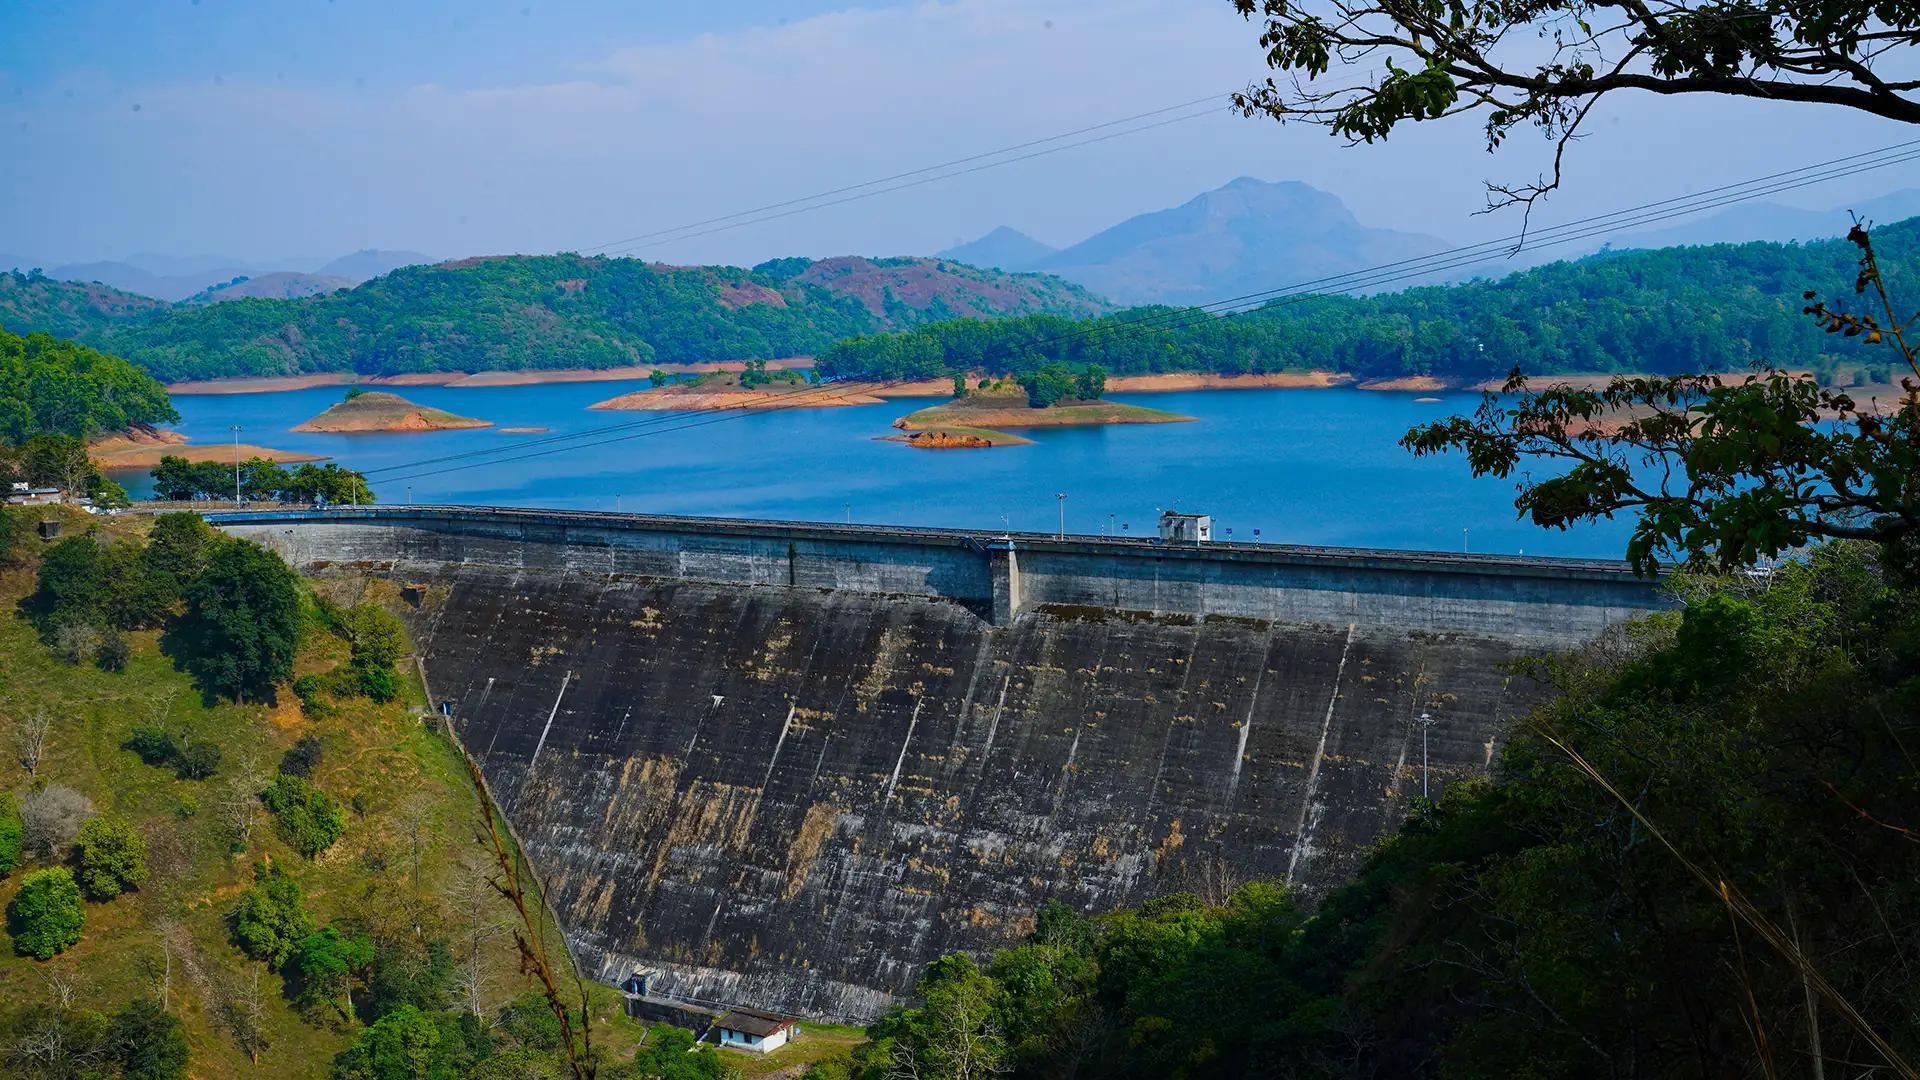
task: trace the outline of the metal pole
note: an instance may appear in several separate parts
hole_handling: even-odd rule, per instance
[[[1418,718],[1422,733],[1422,798],[1429,798],[1429,757],[1428,748],[1429,744],[1428,735],[1434,719],[1429,712],[1423,711]]]
[[[241,501],[241,485],[239,448],[238,437],[243,425],[237,424],[230,425],[233,436],[234,474],[234,500],[237,508]]]
[[[1463,535],[1463,554],[1469,552],[1468,543],[1468,534],[1469,530],[1464,527],[1462,531]]]
[[[1059,511],[1059,518],[1058,537],[1064,540],[1064,503],[1067,496],[1065,492],[1059,492],[1056,496],[1058,501]]]

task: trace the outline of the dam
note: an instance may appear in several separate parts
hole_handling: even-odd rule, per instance
[[[1281,879],[1310,898],[1347,878],[1423,788],[1485,773],[1507,731],[1545,692],[1513,663],[1543,651],[1576,647],[1621,621],[1673,605],[1659,587],[1615,562],[1229,544],[469,507],[395,507],[210,513],[220,529],[269,545],[310,576],[384,583],[407,619],[435,699],[452,702],[454,726],[525,845],[586,974],[613,983],[640,964],[660,970],[663,992],[836,1021],[865,1022],[910,988],[926,961],[957,949],[979,954],[1020,941],[1049,897],[1095,913],[1181,889],[1216,899],[1248,879]]]

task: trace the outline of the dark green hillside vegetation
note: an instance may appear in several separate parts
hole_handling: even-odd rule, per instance
[[[780,260],[764,268],[668,267],[635,259],[564,255],[479,258],[396,270],[350,290],[294,300],[252,298],[129,314],[87,301],[72,284],[20,278],[0,296],[23,326],[56,330],[125,356],[164,381],[351,370],[364,374],[615,366],[770,358],[813,353],[840,338],[960,316],[1050,312],[1090,315],[1105,306],[1082,289],[1040,275],[1009,275],[923,259]]]
[[[1825,546],[1767,579],[1689,580],[1684,611],[1637,625],[1581,655],[1536,668],[1563,696],[1521,725],[1500,753],[1492,780],[1451,782],[1436,803],[1415,800],[1404,828],[1378,848],[1357,879],[1308,911],[1280,885],[1253,881],[1214,898],[1176,893],[1091,921],[1055,903],[1041,909],[1031,943],[999,953],[981,968],[958,956],[930,965],[916,1003],[886,1015],[856,1058],[816,1069],[815,1078],[858,1076],[1184,1077],[1521,1076],[1538,1077],[1805,1076],[1816,1053],[1832,1075],[1904,1075],[1888,1063],[1920,1061],[1920,819],[1920,591],[1890,578],[1871,544]]]
[[[23,336],[0,329],[0,444],[19,444],[40,436],[55,435],[82,437],[179,419],[163,387],[136,366],[83,345],[36,332]]]
[[[1080,321],[1041,314],[995,321],[955,320],[894,334],[864,336],[836,343],[818,357],[822,376],[867,380],[937,378],[955,370],[1022,376],[1052,362],[1101,365],[1114,375],[1194,371],[1233,374],[1315,369],[1350,373],[1363,378],[1429,375],[1467,382],[1502,378],[1516,367],[1531,374],[1632,372],[1663,373],[1740,370],[1762,360],[1831,375],[1840,361],[1836,343],[1801,315],[1800,291],[1810,283],[1851,280],[1857,251],[1845,240],[1798,244],[1757,243],[1610,253],[1533,269],[1499,279],[1373,295],[1288,298],[1247,314],[1224,317],[1166,308],[1134,308]],[[1889,284],[1920,281],[1920,218],[1875,230]],[[1869,381],[1886,382],[1893,366],[1868,370]]]

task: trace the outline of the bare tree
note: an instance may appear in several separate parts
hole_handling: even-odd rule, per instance
[[[76,790],[61,784],[48,784],[43,787],[31,789],[19,799],[18,810],[23,826],[23,847],[43,857],[50,857],[70,843],[93,812],[91,801]]]
[[[257,1065],[260,1056],[270,1045],[265,1034],[265,1000],[261,985],[262,965],[248,964],[245,972],[237,978],[219,1006],[218,1012],[232,1034],[238,1048],[247,1054],[250,1062]]]
[[[257,752],[250,749],[239,754],[228,784],[220,797],[218,807],[220,818],[227,831],[230,844],[243,850],[250,842],[251,828],[259,807],[259,795],[268,785],[270,778]]]
[[[101,639],[99,631],[93,626],[83,623],[72,623],[59,626],[54,635],[54,650],[66,663],[78,665],[91,658]]]
[[[45,757],[48,736],[52,726],[52,716],[44,707],[36,707],[16,725],[13,737],[17,760],[30,778],[35,777]]]
[[[450,896],[462,925],[462,953],[459,964],[459,985],[463,1005],[468,1012],[485,1017],[492,982],[484,959],[502,934],[504,925],[491,911],[494,894],[488,873],[480,870],[469,870]]]

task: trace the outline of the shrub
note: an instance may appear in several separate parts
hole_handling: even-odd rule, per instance
[[[176,808],[176,815],[182,819],[189,819],[197,815],[199,811],[198,800],[191,792],[181,797]]]
[[[7,912],[8,927],[16,953],[46,961],[80,941],[84,922],[84,906],[80,889],[69,870],[62,866],[27,873]]]
[[[280,766],[280,773],[303,778],[309,777],[323,758],[324,750],[322,741],[317,735],[309,734],[302,737],[284,753]]]
[[[189,1044],[180,1020],[163,1010],[158,1003],[148,1000],[139,1000],[129,1004],[114,1016],[108,1039],[109,1052],[119,1063],[121,1080],[185,1080],[189,1056]]]
[[[173,735],[160,725],[137,724],[121,748],[135,752],[146,765],[158,767],[172,764],[179,749]]]
[[[80,830],[76,839],[79,858],[79,884],[90,899],[101,901],[113,899],[123,891],[135,889],[149,877],[145,861],[146,846],[144,838],[123,818],[103,816],[87,822]]]
[[[497,1026],[522,1047],[540,1050],[558,1049],[562,1042],[562,1030],[560,1024],[544,994],[536,990],[528,990],[501,1008],[496,1019]]]
[[[101,669],[111,672],[123,672],[130,658],[131,650],[125,635],[117,629],[110,629],[102,637],[95,654],[94,661]]]
[[[218,744],[207,742],[192,742],[182,746],[175,760],[176,773],[181,779],[194,780],[205,780],[215,775],[222,760],[222,752]]]
[[[299,883],[279,867],[261,863],[255,867],[255,883],[243,893],[232,914],[233,940],[246,954],[276,970],[283,965],[315,927],[313,917],[303,908],[303,893]]]
[[[312,718],[326,718],[336,713],[326,696],[328,689],[328,680],[319,674],[310,673],[296,678],[292,684],[293,692],[300,702],[303,714]]]
[[[23,830],[22,823],[12,793],[0,792],[0,879],[4,879],[20,862],[23,845]]]
[[[283,774],[275,779],[262,796],[262,800],[275,816],[277,833],[291,846],[309,859],[315,858],[334,844],[345,829],[345,813],[332,798],[300,777]]]
[[[20,800],[18,813],[22,823],[22,838],[25,849],[43,857],[50,857],[67,846],[93,813],[91,801],[72,788],[56,783],[28,791]]]

